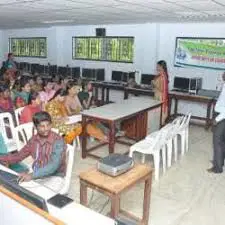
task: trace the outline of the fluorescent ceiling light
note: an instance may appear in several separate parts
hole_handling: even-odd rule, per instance
[[[74,20],[54,20],[50,21],[44,21],[41,23],[50,24],[61,23],[65,23],[74,22]]]

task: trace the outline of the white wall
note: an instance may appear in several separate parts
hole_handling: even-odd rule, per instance
[[[147,24],[123,25],[70,26],[34,29],[8,30],[0,31],[0,42],[3,48],[0,48],[0,52],[1,56],[8,53],[8,37],[29,37],[46,36],[48,39],[48,56],[46,59],[32,58],[18,58],[17,61],[21,61],[34,62],[46,64],[48,63],[66,66],[67,64],[70,66],[79,66],[85,68],[105,68],[106,74],[106,80],[111,80],[111,70],[117,70],[132,71],[136,69],[141,70],[142,73],[155,73],[155,65],[158,60],[165,59],[168,65],[170,80],[170,85],[172,88],[174,76],[196,77],[197,76],[203,77],[203,88],[212,89],[216,89],[217,82],[217,78],[221,75],[221,71],[197,68],[177,68],[173,66],[175,43],[176,36],[207,37],[225,37],[225,23],[187,24],[189,23],[179,24],[167,24],[145,23]],[[105,62],[76,60],[72,60],[72,36],[95,36],[95,28],[104,27],[108,36],[135,36],[135,54],[134,63],[124,63]]]
[[[77,66],[89,68],[105,68],[106,72],[106,79],[109,80],[111,79],[111,70],[134,71],[135,69],[139,69],[145,73],[153,73],[155,68],[156,56],[155,58],[156,48],[156,24],[137,24],[135,25],[117,25],[87,26],[65,27],[57,27],[57,48],[63,50],[60,52],[58,52],[58,57],[57,61],[58,65],[62,65]],[[135,54],[134,63],[124,63],[106,62],[92,61],[76,60],[72,60],[72,36],[95,36],[95,27],[102,27],[106,28],[107,36],[135,36]]]
[[[111,79],[111,70],[133,71],[136,69],[140,69],[144,73],[154,73],[156,60],[157,38],[156,33],[156,24],[146,23],[148,24],[124,25],[112,25],[90,26],[76,26],[58,27],[38,29],[30,29],[12,30],[8,30],[4,31],[4,37],[3,44],[4,53],[8,53],[8,38],[13,37],[34,37],[43,36],[48,38],[48,55],[47,59],[29,58],[17,58],[17,61],[35,62],[44,64],[48,63],[55,64],[63,66],[69,65],[70,66],[77,66],[89,68],[105,68],[106,74],[106,79],[109,80]],[[135,36],[135,54],[134,63],[126,63],[104,62],[93,61],[75,60],[72,59],[72,36],[95,36],[95,28],[102,27],[106,28],[107,36]]]
[[[173,66],[174,60],[174,53],[176,37],[212,37],[225,38],[225,23],[205,23],[197,24],[191,23],[193,24],[160,24],[159,40],[158,49],[157,47],[158,53],[158,59],[163,59],[167,62],[169,69],[170,80],[173,81],[173,76],[196,77],[203,77],[203,88],[208,89],[212,89],[216,90],[217,80],[218,76],[221,76],[222,72],[217,70],[210,69],[194,68],[181,68]],[[170,82],[171,86],[174,82]]]

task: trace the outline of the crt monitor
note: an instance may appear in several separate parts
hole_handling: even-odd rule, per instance
[[[16,183],[9,180],[0,178],[0,184],[4,186],[5,188],[19,196],[24,199],[31,203],[37,207],[47,212],[48,212],[47,204],[46,203],[45,199],[26,189],[20,186]]]
[[[155,75],[149,74],[142,74],[141,79],[141,84],[147,85],[151,85],[152,80],[154,80]]]
[[[130,78],[135,79],[135,72],[129,72],[129,79],[132,79]]]
[[[72,77],[73,79],[77,79],[80,78],[80,67],[73,67],[72,70]]]
[[[122,81],[122,77],[123,73],[122,71],[112,71],[112,80],[115,81]]]
[[[104,81],[105,79],[105,70],[103,69],[97,69],[95,70],[96,74],[96,80],[99,81]]]
[[[128,82],[129,76],[130,75],[126,72],[124,72],[122,76],[122,81],[124,82]]]
[[[67,75],[67,67],[60,67],[62,66],[58,67],[58,72],[57,70],[58,74],[65,76],[63,75]]]
[[[49,68],[49,75],[53,76],[57,74],[57,65],[50,65]]]
[[[83,78],[92,79],[94,78],[94,70],[92,69],[88,69],[84,68],[83,70],[82,68],[82,76]]]
[[[174,80],[174,88],[177,89],[185,90],[189,90],[189,79],[187,78],[179,77],[175,77]]]

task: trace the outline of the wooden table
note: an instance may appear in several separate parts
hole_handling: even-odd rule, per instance
[[[173,91],[169,93],[169,117],[177,117],[175,116],[180,115],[178,112],[178,104],[179,100],[183,100],[186,101],[203,103],[207,105],[207,107],[206,116],[204,117],[196,116],[192,115],[191,118],[201,120],[205,120],[205,129],[208,129],[212,124],[213,117],[212,112],[215,104],[217,100],[215,98],[211,97],[203,96],[199,95],[195,95],[187,93],[177,92]],[[171,105],[173,100],[175,101],[175,105],[173,114],[171,116]]]
[[[124,83],[114,82],[92,82],[92,84],[94,88],[94,95],[97,100],[98,100],[99,93],[98,92],[100,88],[101,90],[101,105],[104,105],[105,103],[109,103],[109,94],[110,90],[120,90],[124,91],[125,84]]]
[[[108,196],[111,200],[111,208],[110,217],[115,218],[121,214],[132,219],[140,224],[144,225],[148,225],[150,204],[151,187],[152,179],[152,169],[148,166],[143,164],[141,165],[135,165],[132,169],[125,173],[119,176],[115,177],[111,177],[100,172],[95,168],[87,171],[80,174],[80,203],[86,206],[88,205],[87,198],[87,188],[92,188],[90,189],[96,190]],[[134,216],[130,213],[126,212],[120,208],[120,202],[121,194],[141,182],[145,182],[144,193],[143,210],[143,214],[142,219],[138,218]]]
[[[124,90],[124,99],[128,99],[129,95],[129,94],[140,95],[154,96],[154,92],[153,89],[141,88],[137,88],[125,87]]]
[[[148,117],[147,112],[156,108],[161,108],[162,103],[156,100],[151,99],[139,98],[132,98],[127,100],[122,100],[119,102],[105,105],[97,108],[93,108],[88,110],[84,110],[81,114],[82,114],[82,158],[86,158],[86,156],[90,156],[99,159],[100,157],[90,153],[88,153],[95,150],[99,147],[104,145],[103,144],[97,145],[87,150],[87,134],[86,130],[87,124],[90,121],[107,123],[109,128],[109,153],[114,153],[114,147],[116,141],[122,144],[129,144],[126,142],[122,141],[115,138],[116,130],[116,123],[123,121],[127,121],[127,120],[131,119],[134,126],[130,127],[128,125],[128,129],[133,129],[133,140],[138,141],[145,137],[147,133],[147,119]],[[161,122],[161,115],[160,120]]]

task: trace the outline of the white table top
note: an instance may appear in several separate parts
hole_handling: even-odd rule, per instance
[[[109,120],[118,120],[138,112],[149,109],[149,108],[154,107],[160,104],[162,102],[153,99],[151,98],[143,98],[139,97],[137,98],[131,98],[126,100],[122,100],[116,103],[108,104],[100,107],[94,108],[88,110],[84,110],[84,111],[80,113],[83,115]]]
[[[61,209],[53,206],[53,205],[47,203],[47,205],[50,215],[51,215],[69,225],[80,224],[85,225],[89,225],[91,220],[91,225],[115,225],[115,221],[90,209],[78,203],[72,202]],[[46,200],[54,196],[56,193],[49,189],[34,181],[29,181],[31,182],[26,182],[19,184],[23,187],[36,194],[40,196]],[[0,164],[0,169],[5,171],[10,172],[15,174],[15,172],[7,168]]]

